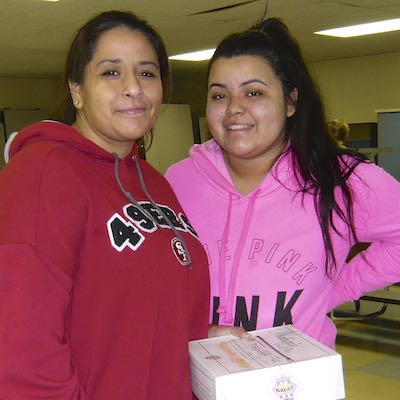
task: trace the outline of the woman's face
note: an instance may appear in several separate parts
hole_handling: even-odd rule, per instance
[[[86,67],[83,84],[70,83],[71,94],[77,111],[77,117],[74,126],[87,138],[107,151],[118,154],[120,158],[125,157],[131,150],[134,141],[142,137],[152,129],[158,115],[162,100],[163,91],[157,55],[151,43],[143,33],[122,27],[118,27],[104,33],[99,39],[92,59]]]
[[[216,60],[211,68],[209,75],[207,105],[206,115],[209,128],[214,138],[223,149],[226,158],[231,161],[238,159],[273,159],[281,153],[285,145],[285,135],[286,119],[294,114],[297,91],[292,91],[291,102],[286,102],[281,83],[270,66],[263,58],[256,56],[238,56],[231,58],[220,58]]]

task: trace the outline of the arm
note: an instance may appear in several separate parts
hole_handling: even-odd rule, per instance
[[[27,245],[4,245],[0,246],[0,394],[0,398],[17,400],[39,398],[66,400],[82,400],[87,399],[78,379],[76,367],[71,357],[66,326],[70,304],[71,282],[66,277],[56,276],[48,271],[32,247]],[[64,280],[64,288],[58,279]]]
[[[72,192],[68,184],[73,177],[63,172],[67,166],[57,164],[36,166],[38,160],[22,160],[22,163],[14,162],[0,176],[0,218],[2,222],[0,239],[0,398],[18,400],[38,399],[67,400],[89,400],[79,380],[76,366],[72,357],[69,344],[68,322],[71,309],[71,296],[76,265],[76,250],[82,235],[77,233],[84,230],[84,214],[81,204],[82,200]]]
[[[380,168],[373,165],[367,165],[359,176],[365,183],[355,185],[354,216],[359,241],[371,243],[368,249],[357,255],[347,264],[342,267],[335,283],[330,305],[331,309],[344,302],[357,299],[365,293],[381,288],[400,281],[400,183]]]

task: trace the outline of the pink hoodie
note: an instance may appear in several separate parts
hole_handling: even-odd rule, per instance
[[[373,242],[364,253],[366,257],[357,256],[347,265],[345,260],[352,245],[345,226],[339,218],[335,218],[335,226],[344,236],[331,232],[337,263],[337,270],[332,280],[326,276],[324,244],[312,196],[300,194],[293,173],[290,155],[282,156],[258,187],[246,196],[239,194],[233,185],[225,165],[220,148],[213,139],[201,145],[195,145],[191,150],[190,157],[172,166],[166,175],[199,236],[208,255],[211,281],[210,323],[241,326],[248,330],[290,324],[329,346],[334,347],[336,328],[326,314],[341,303],[358,298],[366,292],[400,281],[400,184],[382,169],[371,163],[360,164],[349,179],[353,191],[355,224],[360,242]]]

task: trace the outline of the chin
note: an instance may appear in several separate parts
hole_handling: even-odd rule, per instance
[[[241,147],[235,146],[227,146],[225,151],[229,154],[235,156],[239,157],[243,157],[250,156],[255,150],[256,149],[247,147],[239,146]]]
[[[127,126],[127,127],[120,129],[119,130],[121,136],[127,138],[131,138],[134,140],[138,139],[142,137],[148,132],[147,128],[141,127],[137,127]]]

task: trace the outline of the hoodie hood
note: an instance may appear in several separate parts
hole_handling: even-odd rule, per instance
[[[201,174],[222,194],[227,197],[231,194],[238,197],[252,197],[256,191],[258,196],[262,196],[267,195],[283,184],[287,185],[293,189],[295,188],[289,178],[293,175],[291,166],[292,158],[290,152],[282,154],[274,164],[271,170],[262,181],[259,186],[245,196],[239,193],[235,188],[226,166],[221,148],[214,139],[212,139],[202,144],[194,145],[190,150],[190,156],[194,164]]]
[[[88,154],[96,158],[114,163],[114,155],[108,152],[84,137],[75,129],[71,126],[57,121],[46,120],[46,121],[37,122],[24,128],[16,134],[16,132],[9,146],[8,156],[10,160],[26,147],[39,142],[57,143],[75,148],[80,151]],[[133,146],[132,152],[128,157],[132,158],[133,155],[137,155],[137,150],[136,146]]]

